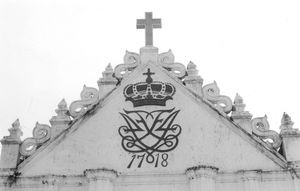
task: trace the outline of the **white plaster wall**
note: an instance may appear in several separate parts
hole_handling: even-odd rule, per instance
[[[261,184],[260,185],[261,190],[266,191],[272,191],[276,190],[277,191],[281,191],[294,190],[294,188],[293,181],[289,180],[291,181],[286,180],[283,180],[279,181],[265,181]]]
[[[142,191],[140,190],[147,191],[154,191],[152,190],[159,191],[187,191],[189,190],[188,185],[180,184],[168,183],[170,184],[155,184],[147,185],[139,184],[135,185],[121,186],[116,187],[116,191]]]
[[[244,189],[244,183],[242,182],[238,182],[238,181],[236,182],[231,182],[227,183],[225,182],[221,183],[217,182],[216,185],[216,191],[243,191]]]

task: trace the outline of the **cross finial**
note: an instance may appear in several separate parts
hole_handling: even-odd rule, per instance
[[[153,19],[152,16],[152,12],[146,12],[145,15],[145,19],[137,19],[137,29],[145,29],[145,35],[146,43],[145,41],[146,46],[153,46],[153,28],[161,28],[161,19]]]
[[[143,73],[143,75],[147,75],[146,82],[149,84],[153,82],[153,80],[151,76],[152,75],[156,74],[152,72],[151,73],[150,69],[149,67],[146,73]]]

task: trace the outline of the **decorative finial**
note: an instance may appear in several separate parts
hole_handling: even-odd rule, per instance
[[[195,77],[203,79],[198,75],[198,73],[197,66],[191,61],[190,61],[187,66],[187,71],[188,77],[191,77],[195,78]]]
[[[62,99],[59,103],[58,106],[58,110],[57,108],[56,112],[58,115],[58,111],[61,110],[65,110],[63,111],[67,110],[67,104],[65,100],[66,99]]]
[[[291,119],[291,118],[288,114],[284,112],[282,117],[281,122],[280,129],[283,130],[293,130],[293,127],[294,123]]]
[[[101,87],[103,86],[101,85],[111,85],[115,86],[118,82],[118,80],[113,76],[114,72],[113,68],[110,62],[106,67],[104,72],[102,72],[102,78],[101,78],[97,81],[99,89],[99,90],[104,88]]]
[[[252,117],[252,115],[249,111],[245,111],[245,105],[242,97],[237,93],[236,94],[232,110],[231,117],[233,120],[234,121],[238,124],[249,133],[252,133],[252,129],[250,125],[250,121]]]
[[[111,63],[110,63],[106,66],[105,70],[106,72],[111,71],[113,72],[113,69]]]
[[[102,72],[102,74],[103,78],[101,78],[107,80],[105,81],[109,80],[116,81],[116,80],[113,76],[113,72],[114,74],[113,69],[110,62],[106,67],[104,72]]]
[[[51,127],[51,133],[49,133],[49,137],[50,135],[52,139],[53,138],[55,137],[68,127],[70,123],[73,120],[71,120],[67,104],[64,98],[59,102],[58,107],[55,111],[57,115],[52,117],[49,121],[50,121]],[[36,126],[39,126],[38,122]]]
[[[237,92],[234,100],[234,102],[233,111],[242,112],[244,111],[246,105],[244,104],[243,99]]]
[[[9,136],[4,136],[3,140],[1,141],[19,141],[17,142],[21,141],[20,137],[24,134],[23,133],[20,128],[20,124],[19,119],[17,119],[12,123],[12,127],[8,129],[8,130],[10,134]]]
[[[12,124],[12,128],[16,129],[19,128],[20,128],[20,123],[18,117]]]
[[[188,71],[189,70],[192,69],[196,69],[197,66],[191,61],[190,61],[187,66]]]
[[[52,117],[50,120],[50,124],[53,126],[60,125],[64,125],[68,124],[71,120],[70,116],[68,114],[68,109],[67,104],[65,100],[66,99],[63,99],[59,102],[58,107],[55,111],[57,115]]]
[[[17,119],[12,123],[12,127],[8,129],[9,133],[9,136],[4,136],[0,141],[2,145],[1,155],[0,162],[0,169],[8,169],[4,171],[6,175],[13,173],[20,161],[20,145],[22,141],[21,141],[20,137],[22,136],[22,132],[20,128],[20,124],[19,119]]]
[[[145,35],[146,43],[145,41],[146,46],[153,46],[153,29],[156,28],[161,28],[161,19],[153,19],[152,16],[152,12],[146,12],[145,15],[145,19],[137,19],[137,26],[136,24],[137,29],[145,29]]]
[[[237,92],[234,100],[234,104],[243,104],[243,99]]]
[[[198,74],[197,66],[191,61],[190,61],[187,66],[187,70],[186,71],[187,76],[185,77],[184,82],[186,86],[187,87],[196,93],[201,96],[203,96],[202,90],[203,80]]]

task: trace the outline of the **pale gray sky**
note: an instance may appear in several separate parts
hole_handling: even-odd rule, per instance
[[[1,109],[0,118],[0,137],[9,134],[7,130],[15,119],[19,117],[24,133],[23,139],[29,137],[36,121],[49,124],[48,120],[53,116],[58,102],[64,97],[68,104],[78,99],[83,85],[97,87],[97,81],[105,67],[110,61],[114,67],[121,63],[126,49],[137,53],[144,44],[144,31],[135,29],[136,18],[144,18],[144,11],[152,11],[155,18],[162,18],[162,29],[154,30],[154,44],[163,52],[172,49],[176,61],[186,64],[191,60],[198,66],[199,73],[204,79],[204,84],[210,83],[216,80],[221,90],[221,94],[228,95],[233,99],[237,91],[243,97],[249,111],[256,117],[267,114],[272,128],[278,131],[281,117],[284,111],[290,114],[297,128],[300,121],[300,116],[298,111],[300,94],[299,88],[300,76],[299,72],[300,56],[300,1],[257,0],[247,1],[242,0],[214,1],[160,1],[156,0],[146,1],[141,0],[131,1],[98,1],[32,0],[22,1],[2,0],[0,4],[0,85],[1,89],[0,102]]]

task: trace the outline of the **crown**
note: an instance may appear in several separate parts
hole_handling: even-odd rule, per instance
[[[147,75],[146,82],[140,82],[135,84],[131,84],[127,85],[124,89],[124,96],[126,97],[126,101],[130,101],[132,102],[134,107],[137,107],[147,105],[153,105],[164,106],[166,105],[166,101],[170,99],[173,100],[172,96],[173,96],[175,92],[175,88],[172,84],[155,81],[154,82],[150,75],[154,75],[156,73],[151,72],[149,68],[148,69],[147,73],[143,73],[143,75]]]

